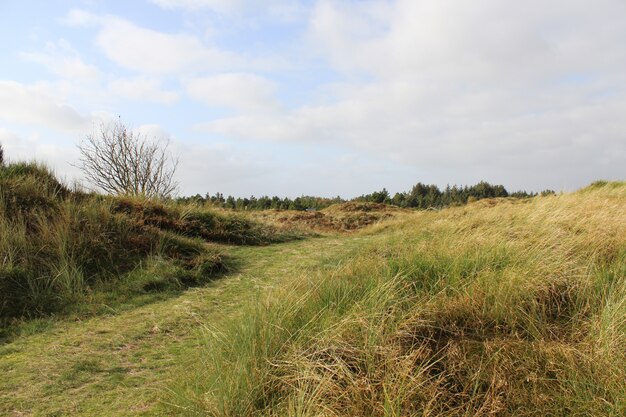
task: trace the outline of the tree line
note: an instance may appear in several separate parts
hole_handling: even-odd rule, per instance
[[[301,196],[293,199],[286,197],[282,198],[277,196],[270,197],[266,196],[257,197],[253,196],[247,197],[234,197],[230,195],[226,197],[221,193],[217,192],[213,196],[208,193],[204,196],[198,194],[188,197],[180,197],[176,200],[186,203],[193,202],[201,204],[206,204],[222,208],[237,210],[265,210],[269,209],[286,210],[299,210],[301,211],[310,209],[315,210],[322,209],[334,204],[349,201],[339,197],[330,198],[311,196]]]
[[[474,185],[468,186],[448,185],[442,190],[436,185],[431,184],[429,185],[419,182],[412,187],[410,191],[397,193],[392,196],[386,189],[376,192],[358,197],[354,200],[359,201],[373,202],[389,204],[407,208],[416,208],[420,209],[439,208],[451,206],[467,204],[469,201],[487,198],[500,198],[504,197],[525,198],[530,198],[538,195],[538,193],[522,191],[509,192],[503,185],[493,185],[485,181],[482,181]],[[554,190],[544,190],[539,194],[544,195],[555,194]]]
[[[277,196],[241,197],[226,196],[218,192],[211,196],[208,192],[204,197],[199,194],[188,197],[180,197],[178,201],[206,204],[222,208],[237,210],[265,210],[269,209],[286,210],[317,210],[325,208],[333,204],[350,201],[380,203],[394,205],[399,207],[423,209],[436,208],[467,204],[469,201],[490,198],[504,197],[527,198],[535,197],[538,193],[522,191],[508,192],[503,185],[493,185],[483,180],[477,184],[470,186],[447,186],[442,190],[436,185],[432,184],[428,185],[419,182],[406,192],[399,192],[392,195],[385,189],[348,200],[339,197],[329,198],[310,196],[303,196],[292,199],[287,197],[282,198]],[[546,190],[539,193],[543,195],[556,194],[553,190]]]

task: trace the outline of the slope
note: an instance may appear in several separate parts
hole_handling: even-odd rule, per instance
[[[241,316],[222,323],[203,339],[193,369],[179,375],[172,385],[170,413],[185,415],[253,416],[323,416],[611,415],[622,416],[626,411],[626,183],[598,182],[576,193],[542,197],[529,200],[493,199],[443,211],[408,214],[364,232],[369,241],[356,255],[330,270],[310,270],[269,291],[252,305],[241,306]]]

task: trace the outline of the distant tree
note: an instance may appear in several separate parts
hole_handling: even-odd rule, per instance
[[[510,197],[519,198],[530,198],[535,196],[536,194],[533,192],[528,193],[528,192],[521,190],[517,191],[516,191],[509,194]]]
[[[484,181],[482,181],[477,184],[468,188],[469,196],[475,197],[477,199],[488,198],[503,197],[507,197],[508,193],[505,188],[501,185],[493,185]]]
[[[478,184],[470,186],[447,185],[443,191],[433,184],[428,185],[420,182],[413,186],[410,191],[396,193],[392,196],[385,188],[379,191],[359,196],[348,201],[369,202],[374,202],[394,205],[405,208],[425,209],[464,205],[469,202],[485,198],[507,197],[530,198],[537,194],[524,191],[518,191],[510,193],[501,185],[493,185],[481,180]],[[252,196],[247,198],[228,196],[225,200],[223,194],[217,193],[213,196],[207,193],[204,199],[214,205],[239,210],[264,210],[268,209],[289,210],[323,209],[333,204],[342,203],[347,201],[338,196],[333,198],[328,198],[303,195],[294,199],[263,195],[259,197]],[[180,197],[180,201],[189,201],[190,197]],[[543,196],[554,192],[550,190],[545,190]]]
[[[391,200],[391,202],[392,204],[400,207],[404,207],[405,206],[406,198],[406,194],[404,193],[396,193]]]
[[[99,131],[88,134],[78,147],[81,154],[79,167],[92,184],[97,188],[107,193],[122,195],[141,195],[149,197],[170,197],[175,191],[177,187],[174,177],[177,166],[177,160],[171,157],[168,151],[169,142],[162,139],[150,140],[146,135],[134,132],[119,120],[114,123],[100,125]]]
[[[0,142],[0,166],[4,165],[4,152],[2,144]]]

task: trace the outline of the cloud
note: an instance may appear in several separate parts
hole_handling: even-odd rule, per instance
[[[398,0],[394,2],[369,2],[364,5],[354,2],[340,3],[323,0],[317,2],[310,21],[310,36],[316,46],[336,68],[346,71],[364,71],[381,77],[418,76],[423,80],[452,78],[456,81],[486,81],[495,74],[510,81],[527,80],[558,74],[561,70],[577,70],[592,69],[605,62],[624,59],[625,51],[617,51],[615,41],[626,33],[626,28],[619,23],[625,15],[625,4],[617,0],[599,0],[592,9],[582,0],[558,1],[547,4],[538,0],[512,5],[493,0],[488,0],[478,5],[456,0],[443,0],[436,2],[418,2],[410,0]],[[600,24],[605,30],[597,31]]]
[[[45,163],[49,167],[59,173],[61,179],[65,180],[69,183],[74,180],[80,178],[80,173],[79,169],[71,165],[71,162],[76,161],[78,157],[78,151],[74,145],[70,147],[47,141],[42,139],[41,133],[37,131],[33,131],[26,135],[20,135],[8,129],[0,127],[0,141],[5,151],[5,157],[7,161],[30,161],[34,160]]]
[[[121,78],[112,80],[108,84],[108,92],[116,96],[139,101],[146,101],[164,104],[172,104],[179,100],[179,94],[174,91],[163,90],[160,82],[157,78],[143,77],[136,77],[134,78]]]
[[[222,68],[237,64],[238,56],[231,53],[207,46],[194,36],[185,34],[168,34],[136,26],[132,23],[122,19],[111,18],[106,20],[97,38],[97,43],[103,50],[106,56],[121,67],[145,73],[153,73],[158,74],[188,72],[205,68]]]
[[[72,10],[61,21],[67,25],[88,27],[93,26],[98,27],[96,42],[107,58],[122,68],[137,72],[143,75],[158,76],[171,74],[181,76],[205,72],[271,70],[288,67],[288,61],[276,55],[269,54],[259,57],[249,53],[234,52],[203,41],[198,36],[186,32],[170,33],[139,26],[129,20],[113,15],[98,15],[82,10]]]
[[[231,12],[240,9],[246,1],[243,0],[152,0],[153,3],[164,9],[180,9],[192,11],[195,11],[203,9],[211,9],[220,12]]]
[[[210,69],[214,70],[235,66],[241,66],[245,61],[238,55],[203,43],[196,36],[184,33],[167,33],[138,26],[127,20],[119,17],[108,15],[99,16],[82,10],[71,10],[63,20],[66,24],[76,26],[100,26],[96,38],[96,43],[102,50],[107,57],[121,67],[144,74],[171,74],[192,73],[197,71]]]
[[[77,51],[72,48],[69,42],[64,39],[61,39],[56,42],[47,42],[44,52],[34,52],[22,53],[21,56],[26,60],[37,63],[44,66],[53,73],[67,79],[73,79],[94,80],[99,78],[100,72],[95,66],[87,64],[82,60]]]
[[[0,120],[38,125],[73,132],[83,130],[88,127],[93,119],[93,116],[83,116],[70,106],[57,102],[54,98],[44,93],[44,89],[37,86],[30,86],[8,80],[0,80],[0,106],[3,110],[0,114]]]
[[[197,12],[203,10],[210,10],[223,15],[246,15],[247,17],[276,19],[280,21],[292,21],[303,16],[307,7],[301,1],[295,0],[267,0],[260,2],[253,0],[151,0],[151,2],[164,9],[170,10],[177,9],[189,12]]]
[[[622,47],[626,34],[626,4],[619,0],[599,0],[592,5],[582,0],[557,0],[548,3],[537,0],[516,4],[492,0],[481,2],[392,0],[295,2],[288,0],[255,1],[247,0],[152,0],[162,9],[184,11],[185,30],[165,32],[142,26],[119,17],[74,10],[64,20],[67,25],[94,27],[97,47],[124,71],[124,78],[101,80],[111,96],[173,104],[183,94],[214,109],[202,110],[205,120],[194,120],[200,112],[184,107],[184,125],[197,122],[196,131],[209,134],[207,140],[229,140],[230,148],[207,150],[206,158],[216,164],[241,147],[268,147],[279,152],[301,146],[330,151],[340,148],[347,153],[376,159],[382,166],[407,167],[422,176],[415,179],[444,183],[485,179],[504,182],[512,188],[578,186],[598,177],[623,178],[622,166],[626,164],[623,115],[626,111],[626,48]],[[52,117],[40,114],[59,112],[60,125],[72,125],[72,117],[88,119],[50,97],[64,97],[48,92],[39,84],[12,89],[40,101],[45,111],[35,111],[17,103],[16,109],[7,107],[6,93],[1,118],[26,121],[25,114],[51,122]],[[44,64],[57,73],[81,73],[81,65],[68,65],[76,55],[56,43],[28,59]],[[290,10],[309,20],[298,37],[296,26],[255,25]],[[227,31],[209,41],[189,31],[199,22],[211,21]],[[282,61],[268,54],[264,60],[251,58],[255,52],[277,42]],[[192,150],[186,163],[208,176],[219,175],[192,162]],[[164,81],[180,80],[185,93],[163,86]],[[283,61],[290,62],[289,72],[277,72]],[[236,42],[259,35],[244,48]],[[343,170],[326,164],[330,176]],[[236,53],[223,46],[228,43],[240,47]],[[87,95],[101,94],[96,89],[84,88]],[[263,165],[258,172],[272,171],[273,167]],[[243,25],[254,30],[238,34]],[[108,103],[109,98],[85,102]],[[356,181],[365,181],[361,170]],[[181,108],[190,102],[179,99]],[[289,108],[286,103],[301,103]]]
[[[275,171],[275,161],[270,153],[261,151],[254,152],[244,147],[220,144],[204,145],[192,145],[174,141],[172,145],[172,150],[179,159],[177,176],[182,186],[182,192],[187,195],[199,193],[203,195],[208,192],[213,193],[218,192],[240,195],[248,195],[261,192],[266,189],[268,179]]]
[[[31,148],[31,146],[24,147],[23,144],[26,142],[16,134],[5,128],[0,128],[0,143],[5,151],[5,158],[7,158],[11,155],[15,154],[17,150],[22,150],[26,148]]]
[[[78,9],[71,9],[68,13],[64,18],[60,19],[61,23],[63,23],[69,26],[76,26],[74,27],[86,26],[101,23],[102,19],[96,15],[87,11]]]
[[[562,92],[563,96],[556,99],[545,98],[547,111],[528,112],[506,109],[508,97],[475,94],[459,95],[458,101],[439,103],[429,108],[428,100],[421,100],[406,87],[387,85],[365,87],[338,103],[304,108],[277,115],[245,115],[216,120],[197,126],[198,130],[238,140],[252,140],[273,141],[285,144],[310,143],[322,147],[340,145],[407,166],[419,167],[425,177],[443,183],[462,180],[467,182],[483,180],[504,181],[516,188],[551,186],[555,188],[576,187],[599,177],[619,179],[623,177],[622,167],[626,161],[625,123],[621,115],[626,112],[626,97],[583,102],[583,97]],[[519,110],[535,105],[534,99],[520,99]],[[567,104],[571,98],[577,105]]]
[[[620,167],[626,163],[626,122],[621,115],[626,113],[626,48],[622,47],[626,34],[626,5],[616,0],[601,0],[592,7],[580,0],[547,3],[536,0],[515,6],[492,0],[479,4],[458,1],[422,2],[403,0],[392,2],[338,2],[319,0],[310,18],[307,38],[312,51],[341,75],[343,82],[323,87],[329,94],[320,103],[270,114],[242,114],[198,124],[196,129],[236,140],[254,139],[287,143],[315,143],[320,146],[341,145],[408,166],[418,167],[429,177],[444,183],[455,177],[469,181],[485,178],[508,182],[514,187],[577,186],[601,176],[613,178],[624,177]]]
[[[211,106],[234,108],[245,111],[261,111],[266,112],[278,109],[278,104],[274,96],[275,86],[273,82],[257,75],[246,73],[225,73],[217,75],[187,79],[184,83],[188,95],[193,99]]]

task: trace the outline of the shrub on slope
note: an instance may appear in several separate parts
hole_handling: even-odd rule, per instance
[[[207,241],[235,244],[257,245],[283,241],[297,238],[296,234],[284,231],[280,232],[271,226],[253,220],[239,213],[223,212],[207,209],[197,205],[189,204],[188,205],[147,200],[126,198],[118,198],[113,201],[113,212],[122,213],[135,220],[138,224],[152,226],[186,236],[200,238]]]

